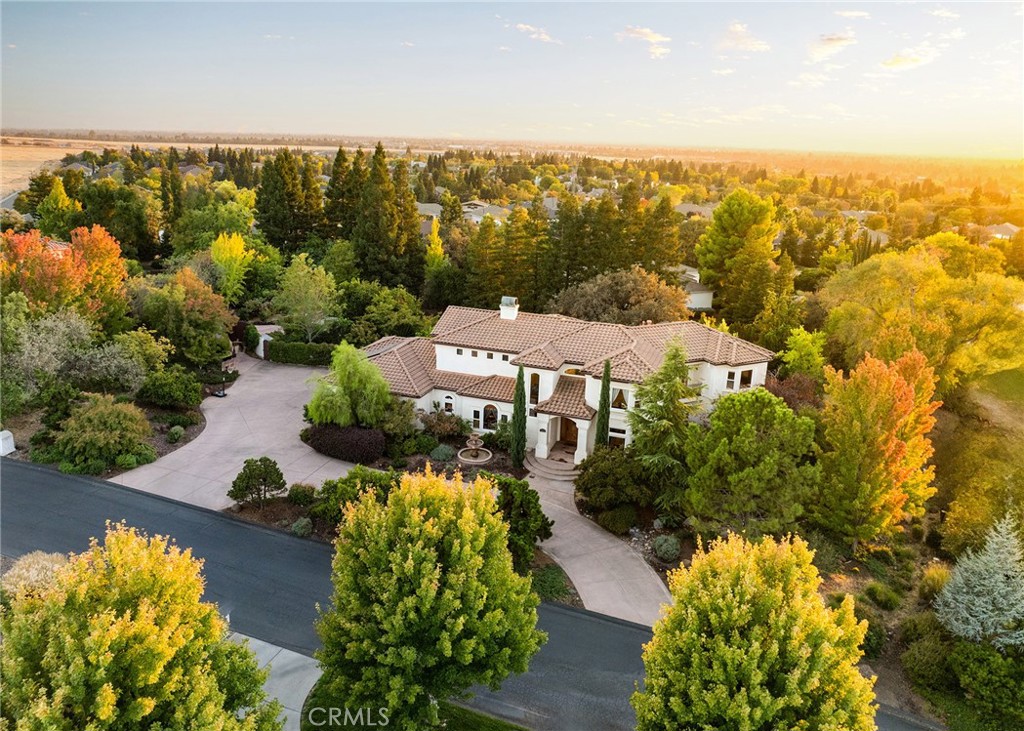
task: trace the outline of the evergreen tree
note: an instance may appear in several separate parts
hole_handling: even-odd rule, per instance
[[[347,240],[351,240],[363,213],[360,207],[363,194],[369,175],[366,165],[365,155],[360,147],[355,153],[352,160],[351,167],[347,173],[341,186],[341,198],[338,206],[341,237]]]
[[[983,548],[976,552],[969,547],[957,561],[950,578],[935,600],[935,609],[939,620],[954,636],[975,642],[989,643],[1001,650],[1012,648],[1024,648],[1024,550],[1016,522],[1008,513],[989,530]]]
[[[528,290],[528,294],[524,304],[524,309],[536,311],[540,309],[543,303],[556,291],[550,269],[551,253],[551,240],[549,234],[549,223],[542,196],[539,192],[533,199],[529,209],[527,230],[529,238],[528,250],[525,257],[531,275]]]
[[[599,446],[609,444],[609,439],[611,366],[610,361],[606,359],[603,365],[603,370],[599,400],[599,404],[595,429],[595,445]]]
[[[315,233],[322,230],[324,221],[323,198],[319,177],[319,163],[308,157],[302,162],[301,189],[301,195],[298,215],[299,229],[296,234],[296,242],[303,242]]]
[[[475,306],[490,308],[497,306],[498,301],[504,294],[495,283],[500,274],[500,263],[498,254],[501,248],[501,239],[492,216],[485,216],[471,240],[467,252],[469,301]]]
[[[558,216],[551,226],[552,252],[552,285],[555,291],[561,291],[585,281],[587,271],[586,228],[578,197],[570,193],[563,193],[559,202]]]
[[[526,428],[527,424],[525,382],[523,365],[518,367],[513,404],[513,412],[511,424],[511,435],[509,451],[513,466],[517,469],[522,469],[525,456],[526,442]]]
[[[395,275],[398,266],[398,217],[395,188],[388,170],[386,155],[382,144],[378,143],[371,161],[369,173],[360,198],[359,212],[352,238],[355,248],[358,266],[364,279],[377,280],[388,286],[398,285]]]
[[[327,237],[342,236],[342,224],[345,217],[345,184],[349,169],[349,163],[343,147],[339,146],[332,165],[330,177],[325,193],[324,210],[325,225],[324,232]]]
[[[394,179],[394,187],[396,199],[397,223],[397,232],[396,251],[398,259],[393,277],[396,284],[400,284],[412,292],[421,292],[424,282],[426,258],[426,244],[420,232],[420,217],[415,197],[409,183],[408,164],[404,159],[395,162]]]
[[[655,205],[648,208],[643,217],[643,225],[639,238],[636,259],[645,270],[665,276],[672,270],[682,263],[682,252],[680,244],[680,233],[676,219],[677,215],[672,206],[670,199],[666,195]]]
[[[256,218],[260,230],[270,244],[283,249],[294,227],[293,215],[285,189],[285,183],[276,159],[267,159],[263,165],[260,185],[257,191],[256,204]]]
[[[639,731],[662,731],[666,729],[715,729],[723,731],[772,731],[779,729],[841,729],[845,731],[874,731],[872,680],[862,676],[857,668],[867,624],[855,620],[853,599],[849,594],[837,609],[828,609],[817,592],[822,581],[812,563],[813,553],[800,538],[778,542],[769,538],[753,544],[734,534],[697,551],[689,565],[670,574],[669,583],[674,602],[654,627],[654,638],[644,649],[645,685],[632,696]]]

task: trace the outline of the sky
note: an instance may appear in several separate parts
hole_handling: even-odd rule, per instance
[[[646,3],[375,3],[55,3],[3,1],[0,10],[3,128],[240,132],[504,140],[978,157],[1024,158],[1023,2]]]

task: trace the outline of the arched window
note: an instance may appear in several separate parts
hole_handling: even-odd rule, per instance
[[[453,412],[453,396],[445,396],[444,401],[444,405],[443,407],[445,412],[449,413]]]
[[[488,404],[484,407],[483,414],[483,429],[488,430],[493,430],[497,428],[498,414],[497,408],[493,405]]]
[[[539,374],[533,373],[530,377],[530,404],[537,404],[539,396]]]

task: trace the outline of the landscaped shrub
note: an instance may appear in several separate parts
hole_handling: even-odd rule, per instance
[[[929,605],[932,602],[949,580],[951,576],[951,571],[948,565],[941,563],[935,563],[926,567],[923,572],[918,588],[918,595],[921,600]]]
[[[256,327],[251,324],[246,324],[243,337],[243,345],[246,351],[250,353],[254,353],[258,347],[260,336]]]
[[[681,548],[679,540],[676,536],[667,534],[656,536],[651,545],[655,554],[661,561],[669,563],[677,561],[679,557]]]
[[[437,462],[448,462],[455,458],[456,452],[453,448],[442,443],[429,452],[430,459]]]
[[[181,440],[185,433],[185,428],[179,425],[175,425],[168,430],[167,435],[167,440],[169,444],[174,444]]]
[[[862,646],[865,657],[871,659],[879,657],[887,639],[886,631],[880,617],[868,606],[858,600],[855,605],[855,616],[858,621],[865,621],[869,624]]]
[[[999,723],[999,728],[1024,728],[1024,651],[1012,649],[1001,652],[987,643],[977,643],[958,639],[950,656],[950,663],[962,689],[972,705],[988,718]]]
[[[620,505],[629,504],[641,506],[651,505],[652,499],[651,490],[645,479],[641,465],[630,449],[622,449],[606,446],[599,446],[580,466],[578,475],[575,481],[576,489],[588,508],[595,511],[605,511]]]
[[[626,534],[637,522],[637,512],[635,507],[630,504],[623,504],[609,510],[604,511],[598,514],[596,519],[597,523],[607,530],[615,534],[620,535]]]
[[[387,496],[399,482],[401,477],[400,473],[393,471],[379,471],[360,466],[356,466],[345,476],[336,480],[325,480],[316,496],[316,502],[310,509],[311,515],[332,525],[338,524],[342,516],[342,507],[347,503],[356,500],[362,491],[368,490],[374,493],[380,502],[386,502]]]
[[[245,460],[243,467],[234,480],[231,487],[227,493],[228,497],[240,503],[250,504],[257,503],[261,509],[267,499],[284,491],[286,483],[282,473],[276,462],[271,458],[265,456],[258,458],[252,458]]]
[[[291,530],[292,534],[298,537],[307,537],[311,535],[312,531],[312,522],[310,518],[306,517],[299,517],[291,526]]]
[[[534,556],[536,543],[551,538],[553,523],[544,513],[541,506],[539,495],[530,485],[528,481],[481,471],[480,475],[491,481],[498,489],[497,504],[508,527],[508,543],[515,570],[522,575],[528,575]]]
[[[909,615],[900,622],[900,640],[905,644],[909,645],[923,638],[933,636],[949,639],[948,634],[939,621],[933,611],[928,610]]]
[[[154,460],[156,454],[147,441],[151,435],[151,428],[141,409],[129,404],[117,404],[110,395],[92,395],[88,401],[74,409],[54,441],[54,449],[71,468],[67,471],[99,474],[122,455],[134,455],[140,465]]]
[[[115,467],[122,469],[133,469],[138,466],[138,458],[133,454],[122,454],[117,457],[115,461]]]
[[[331,344],[295,342],[290,342],[275,338],[266,343],[265,348],[266,358],[273,362],[317,366],[326,366],[330,365],[333,351],[336,346]]]
[[[481,438],[485,446],[489,448],[508,452],[510,451],[512,440],[512,425],[510,421],[499,422],[494,432],[485,433]]]
[[[414,436],[404,440],[400,447],[398,456],[411,456],[417,454],[429,454],[439,446],[438,440],[431,435],[421,432]]]
[[[287,497],[292,504],[302,507],[307,507],[313,504],[316,498],[316,489],[313,485],[301,483],[295,483],[290,486]]]
[[[951,669],[949,659],[952,644],[937,633],[927,635],[911,643],[899,658],[908,676],[915,685],[934,690],[952,690],[956,688],[956,678]]]
[[[392,397],[390,406],[386,411],[383,418],[375,426],[383,431],[390,445],[401,444],[410,438],[414,438],[419,435],[417,433],[415,408],[412,402],[398,397]],[[424,453],[430,452],[427,449]]]
[[[532,587],[542,601],[558,601],[569,596],[570,592],[565,573],[558,565],[551,564],[532,570]]]
[[[192,373],[178,364],[149,374],[136,394],[136,400],[142,403],[167,408],[190,408],[198,406],[202,400],[202,386]]]
[[[439,403],[435,402],[433,412],[429,413],[421,411],[417,414],[425,432],[439,439],[469,434],[472,430],[471,423],[453,413],[446,412],[440,409]]]
[[[153,416],[153,420],[162,423],[166,424],[171,427],[178,426],[185,428],[202,423],[202,416],[200,412],[196,410],[191,410],[182,412],[170,412],[157,414]]]
[[[871,582],[864,588],[864,593],[874,604],[883,609],[888,610],[894,610],[899,606],[901,599],[899,594],[894,590],[888,586],[880,582]]]
[[[357,427],[339,427],[333,424],[311,425],[301,433],[302,440],[316,451],[330,457],[360,464],[373,463],[384,455],[386,443],[382,430]]]
[[[61,423],[69,417],[74,407],[79,404],[83,397],[80,390],[69,382],[53,378],[46,378],[32,402],[43,407],[41,418],[41,424],[51,430],[59,430]]]
[[[67,564],[67,556],[59,553],[47,553],[40,551],[34,551],[20,557],[0,579],[0,601],[9,607],[9,602],[16,597],[35,595],[44,590],[51,584],[57,571]]]
[[[813,563],[823,577],[840,570],[843,557],[843,552],[835,542],[817,530],[808,530],[802,534],[803,539],[814,552]]]

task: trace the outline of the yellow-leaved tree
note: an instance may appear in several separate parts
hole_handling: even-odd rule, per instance
[[[655,626],[653,640],[644,647],[645,685],[632,696],[639,731],[661,731],[671,729],[717,729],[721,731],[767,731],[777,729],[842,729],[846,731],[874,731],[873,683],[856,669],[867,624],[855,620],[853,599],[849,595],[837,609],[828,609],[817,592],[821,580],[812,562],[813,553],[800,538],[751,542],[734,534],[697,551],[689,568],[682,567],[669,576],[674,603]]]
[[[12,730],[43,729],[54,731],[137,731],[143,729],[226,731],[280,731],[280,704],[267,701],[262,685],[266,678],[249,648],[227,640],[228,626],[213,603],[203,602],[202,562],[161,536],[148,537],[122,524],[109,524],[103,545],[94,539],[88,552],[71,556],[66,565],[49,570],[26,591],[23,581],[12,592],[6,585],[0,625],[4,641],[0,647],[0,717]]]

